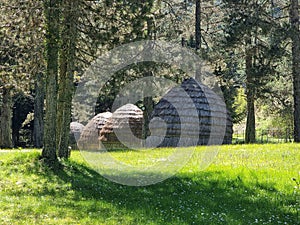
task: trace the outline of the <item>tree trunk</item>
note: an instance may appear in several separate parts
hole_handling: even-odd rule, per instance
[[[78,18],[76,7],[78,6],[78,2],[73,0],[63,0],[63,8],[65,11],[63,12],[62,35],[62,42],[60,64],[60,81],[58,109],[58,124],[58,156],[61,158],[69,158],[70,154],[69,147],[69,139],[71,116],[72,98],[74,90],[74,83],[75,59],[77,36],[77,31],[76,26]]]
[[[47,0],[45,3],[45,13],[47,34],[46,35],[47,66],[46,73],[46,108],[44,130],[44,147],[42,153],[42,157],[47,160],[51,164],[55,164],[57,160],[56,147],[56,130],[57,108],[57,83],[58,69],[59,29],[59,19],[60,15],[59,10],[59,0]]]
[[[143,103],[145,108],[143,112],[144,116],[144,121],[143,134],[143,138],[147,139],[146,138],[150,135],[149,125],[151,113],[153,112],[154,104],[152,97],[148,96],[143,98]]]
[[[9,89],[3,88],[2,91],[2,105],[0,109],[0,148],[12,148],[13,145],[12,140],[12,101],[11,90]]]
[[[42,148],[43,146],[43,136],[44,122],[43,117],[44,111],[44,96],[45,98],[44,81],[43,74],[41,73],[37,73],[35,83],[35,89],[34,108],[34,126],[33,135],[34,147],[38,148]]]
[[[195,38],[196,43],[195,47],[196,51],[200,49],[201,47],[201,0],[196,0],[196,4],[195,17]]]
[[[14,128],[13,122],[12,125],[12,143],[14,148],[19,147],[20,144],[19,139],[20,141],[20,132],[19,132],[21,128],[17,127],[17,128],[18,129]]]
[[[150,134],[149,126],[150,118],[152,112],[154,107],[154,103],[153,98],[155,96],[146,96],[150,93],[147,92],[147,87],[144,91],[143,96],[144,94],[143,101],[144,108],[143,113],[144,120],[143,129],[143,138],[146,139]],[[143,69],[143,77],[153,77],[154,75],[154,74],[151,70],[151,66],[149,65],[144,68]],[[151,83],[149,83],[149,88],[151,85]]]
[[[250,90],[247,90],[247,119],[246,126],[245,139],[245,143],[255,143],[256,139],[255,130],[255,110],[254,97]]]
[[[298,0],[291,0],[290,11],[291,30],[292,32],[292,72],[293,76],[294,104],[294,141],[296,142],[300,142],[300,41],[299,20],[299,4]]]
[[[57,133],[58,137],[57,141],[58,155],[61,158],[68,158],[70,154],[68,149],[69,143],[69,137],[71,117],[71,106],[73,90],[73,73],[69,71],[69,66],[70,61],[68,60],[68,56],[64,53],[62,53],[60,63],[60,81],[58,98],[58,102]]]
[[[63,125],[65,109],[65,105],[66,99],[65,92],[67,88],[67,82],[66,84],[67,74],[67,60],[66,56],[67,46],[63,46],[63,44],[66,45],[63,35],[62,38],[62,47],[60,55],[60,59],[59,78],[58,84],[59,84],[58,92],[57,113],[57,119],[56,123],[57,135],[56,145],[59,153],[60,152],[62,151],[60,147],[62,139],[63,139],[62,134],[63,136],[63,129],[64,129]]]
[[[196,0],[195,18],[195,48],[196,52],[200,50],[201,50],[201,0]],[[195,79],[199,82],[201,82],[201,69],[200,64],[198,68],[198,65],[196,68]],[[201,55],[201,52],[200,53]]]
[[[255,132],[255,104],[254,106],[255,98],[255,85],[252,76],[252,67],[253,53],[251,49],[251,37],[248,37],[246,41],[246,90],[247,110],[247,117],[246,126],[245,139],[245,143],[253,143],[256,141]]]

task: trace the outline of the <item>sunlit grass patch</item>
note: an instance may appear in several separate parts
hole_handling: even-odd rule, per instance
[[[104,178],[92,169],[84,159],[79,151],[73,151],[70,162],[63,162],[64,168],[58,171],[52,170],[44,166],[39,159],[40,151],[0,153],[0,224],[126,224],[213,224],[299,224],[299,202],[300,190],[296,183],[300,180],[299,168],[300,154],[300,144],[269,145],[230,145],[220,147],[218,154],[207,168],[203,169],[201,165],[206,147],[197,147],[189,162],[174,176],[162,182],[146,187],[131,187],[114,183]],[[174,153],[172,149],[157,149],[151,152],[143,151],[117,151],[110,153],[114,158],[127,164],[136,167],[155,165],[160,158],[165,158]]]

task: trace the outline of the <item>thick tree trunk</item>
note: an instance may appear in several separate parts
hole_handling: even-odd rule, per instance
[[[63,21],[62,25],[63,27],[62,38],[62,42],[60,64],[60,81],[58,109],[58,156],[61,158],[69,158],[70,154],[69,147],[69,139],[71,116],[72,98],[74,90],[74,86],[73,81],[74,81],[75,61],[76,48],[77,36],[77,30],[76,26],[78,18],[76,7],[78,6],[78,2],[75,0],[63,0],[63,9],[66,11],[63,11]]]
[[[10,89],[7,89],[3,88],[2,93],[2,104],[0,108],[0,148],[11,148],[13,147],[12,138],[12,98]]]
[[[246,90],[247,110],[247,117],[246,126],[245,139],[245,143],[253,143],[256,141],[255,128],[255,103],[254,105],[255,99],[255,86],[254,82],[252,78],[252,71],[251,73],[252,67],[253,53],[251,49],[251,37],[248,37],[246,41]]]
[[[35,89],[34,108],[34,126],[33,135],[34,147],[38,148],[42,148],[43,144],[44,120],[43,121],[44,109],[44,100],[45,94],[44,81],[43,74],[39,72],[36,76],[35,85]]]
[[[62,138],[64,126],[63,125],[65,109],[65,105],[66,99],[65,93],[67,86],[66,82],[67,76],[67,60],[66,56],[67,46],[63,46],[61,50],[60,56],[59,83],[58,95],[57,110],[57,123],[56,121],[57,127],[56,125],[57,133],[57,138],[56,143],[58,151],[59,152],[63,151],[60,148],[63,137]],[[66,44],[63,37],[62,38],[62,44]]]
[[[293,76],[294,104],[294,141],[296,142],[300,142],[300,45],[299,14],[299,4],[298,0],[291,0],[290,16],[292,32],[292,72]]]
[[[68,149],[69,143],[69,137],[71,117],[71,106],[73,90],[73,73],[68,69],[70,65],[68,65],[70,62],[66,54],[62,53],[61,56],[60,67],[61,65],[60,72],[60,80],[58,102],[57,133],[58,137],[57,141],[58,155],[61,158],[68,158],[70,154]]]
[[[45,3],[46,24],[47,28],[46,41],[47,59],[46,82],[46,108],[44,130],[44,147],[42,153],[42,157],[51,163],[55,164],[57,160],[56,147],[56,130],[57,108],[57,85],[58,67],[59,29],[59,4],[60,0],[47,0]]]

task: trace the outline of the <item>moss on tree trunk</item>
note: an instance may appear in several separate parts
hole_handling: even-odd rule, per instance
[[[75,0],[63,0],[62,28],[61,41],[60,64],[59,94],[58,95],[58,115],[57,122],[58,126],[57,128],[58,136],[57,140],[58,148],[58,156],[61,158],[69,158],[70,154],[69,149],[69,139],[71,116],[72,98],[74,90],[74,83],[75,59],[77,36],[77,30],[76,26],[78,18],[77,10],[78,2]]]
[[[9,89],[3,88],[2,91],[2,104],[0,108],[0,147],[3,148],[12,148],[13,145],[12,142],[12,101],[11,90]]]
[[[44,130],[44,147],[42,153],[42,158],[43,158],[50,162],[54,162],[54,165],[57,160],[56,147],[56,129],[57,107],[57,87],[58,65],[59,34],[59,15],[60,17],[59,8],[59,0],[49,0],[45,2],[46,31],[47,29],[46,40],[47,61],[46,80],[46,108]]]

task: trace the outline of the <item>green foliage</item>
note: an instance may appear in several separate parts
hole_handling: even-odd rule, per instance
[[[280,71],[282,71],[280,75],[267,84],[268,88],[272,91],[270,93],[266,93],[257,103],[257,112],[259,116],[258,124],[260,128],[266,129],[275,128],[273,129],[288,130],[293,131],[293,91],[291,74],[289,73],[288,66],[287,58],[283,58],[283,59],[279,66]],[[261,128],[261,123],[268,124]]]
[[[223,6],[228,13],[224,18],[224,31],[223,48],[228,49],[234,48],[235,54],[245,57],[246,52],[242,49],[245,48],[250,52],[252,58],[251,67],[249,71],[248,77],[251,77],[251,84],[248,79],[247,87],[254,93],[256,99],[262,97],[271,92],[267,84],[277,77],[282,72],[277,65],[282,62],[282,57],[287,56],[286,42],[288,30],[287,24],[283,21],[273,18],[272,11],[273,7],[270,2],[266,1],[265,4],[259,1],[238,2],[230,0],[225,0]],[[243,68],[244,61],[241,62],[235,61],[231,63],[243,63],[238,65],[238,67]],[[242,74],[246,75],[246,71],[242,71]],[[249,47],[247,44],[247,39],[249,42]],[[282,13],[284,12],[282,8]]]
[[[0,5],[0,65],[0,94],[3,87],[18,90],[27,91],[32,87],[34,75],[32,76],[36,71],[40,71],[43,67],[43,50],[42,48],[44,35],[42,26],[43,20],[41,7],[42,1],[34,1],[34,2],[27,0],[21,2],[15,0],[11,1],[3,0]]]
[[[108,111],[112,111],[112,106],[118,94],[122,96],[120,92],[126,85],[135,80],[147,76],[163,77],[164,78],[172,81],[176,83],[180,83],[186,77],[185,73],[169,65],[161,63],[148,62],[139,63],[130,65],[124,68],[113,75],[110,80],[106,82],[102,89],[97,102],[95,110],[95,114],[102,112]],[[153,96],[153,99],[159,99],[163,96],[159,95],[157,96]],[[141,108],[143,108],[143,99],[140,99],[141,103]]]
[[[297,224],[299,217],[299,167],[298,163],[300,159],[299,144],[285,144],[283,145],[248,145],[222,146],[216,159],[210,167],[203,171],[199,169],[199,155],[206,147],[198,147],[191,160],[177,175],[163,182],[147,187],[129,187],[113,183],[105,179],[90,168],[85,162],[79,152],[73,152],[70,162],[65,162],[62,170],[55,171],[45,167],[39,159],[39,152],[35,151],[28,153],[20,151],[8,153],[0,152],[1,161],[0,202],[0,221],[4,224],[122,224],[165,224],[169,225],[194,224],[274,224],[278,223]],[[112,152],[113,156],[121,159],[132,164],[140,163],[139,159],[147,160],[144,150],[133,152]],[[172,152],[167,148],[163,151],[155,150],[158,157]]]
[[[109,0],[101,2],[93,2],[79,1],[81,13],[80,13],[78,32],[80,33],[77,51],[77,58],[78,62],[76,70],[79,72],[79,76],[83,75],[85,68],[96,58],[100,55],[118,46],[131,42],[148,39],[155,40],[170,40],[178,37],[178,19],[176,19],[178,11],[173,10],[174,8],[178,9],[178,4],[171,1],[134,1]],[[150,71],[154,76],[165,76],[168,78],[179,81],[178,76],[178,71],[172,74],[174,70],[169,70],[169,72],[161,72],[168,69],[168,65],[157,65],[151,67],[145,63],[134,65],[130,65],[114,74],[101,90],[97,103],[95,113],[111,110],[112,104],[120,89],[132,81],[138,78],[144,77],[146,73]],[[83,113],[73,111],[73,116],[88,119],[86,116],[78,116]],[[80,81],[85,82],[83,76]]]
[[[239,88],[237,91],[237,93],[234,100],[233,107],[235,114],[235,116],[233,118],[235,123],[239,123],[240,122],[244,119],[246,118],[246,105],[247,103],[245,97],[245,93],[244,95],[245,90],[243,88]]]
[[[289,52],[291,48],[288,39],[292,32],[288,17],[288,1],[247,1],[226,0],[222,1],[201,1],[201,43],[199,55],[210,62],[210,68],[215,68],[215,72],[224,95],[224,99],[234,121],[239,122],[245,117],[245,103],[242,99],[239,88],[250,88],[254,95],[268,115],[272,114],[269,120],[282,121],[281,126],[289,124],[293,105],[290,71],[292,67]],[[79,1],[58,1],[58,7],[53,11],[60,11],[61,15],[57,20],[59,28],[52,30],[59,31],[60,59],[70,50],[65,43],[73,32],[77,34],[72,53],[76,55],[69,69],[76,77],[76,82],[80,80],[84,82],[82,75],[91,62],[100,55],[120,45],[135,41],[148,39],[155,40],[166,40],[180,45],[181,40],[184,47],[195,48],[195,36],[194,32],[195,18],[195,2],[190,0],[180,1],[163,0],[137,1],[112,0],[98,1]],[[13,0],[5,0],[0,3],[0,104],[1,105],[3,88],[26,92],[31,89],[38,73],[45,73],[45,20],[48,13],[44,11],[43,4],[50,1]],[[140,64],[130,66],[115,74],[106,84],[100,93],[96,108],[96,113],[105,111],[110,108],[118,92],[127,84],[135,79],[142,77],[150,70],[154,76],[163,76],[177,82],[185,75],[165,65],[152,65]],[[251,82],[246,82],[245,60],[246,50],[251,50],[252,67],[248,71],[252,78]],[[67,2],[76,4],[76,10],[72,7],[65,7]],[[72,23],[72,32],[66,32]],[[245,42],[250,39],[250,45]],[[144,103],[138,103],[142,108]],[[62,91],[66,89],[61,86]]]
[[[12,107],[8,100],[16,93],[22,92],[26,93],[33,88],[35,74],[40,72],[44,69],[43,54],[43,37],[44,39],[42,1],[34,1],[26,0],[22,1],[12,0],[13,1],[3,0],[0,4],[0,102],[1,108],[6,110],[2,114],[0,129],[1,138],[0,145],[12,145],[4,142],[11,139],[11,123]]]
[[[244,83],[243,78],[239,70],[238,57],[234,52],[226,53],[224,51],[223,55],[224,59],[215,62],[215,68],[214,72],[219,82],[220,87],[223,93],[224,100],[232,118],[234,123],[238,123],[244,118],[245,110],[239,106],[244,103],[241,102],[241,96],[242,92],[241,91],[241,87]]]

